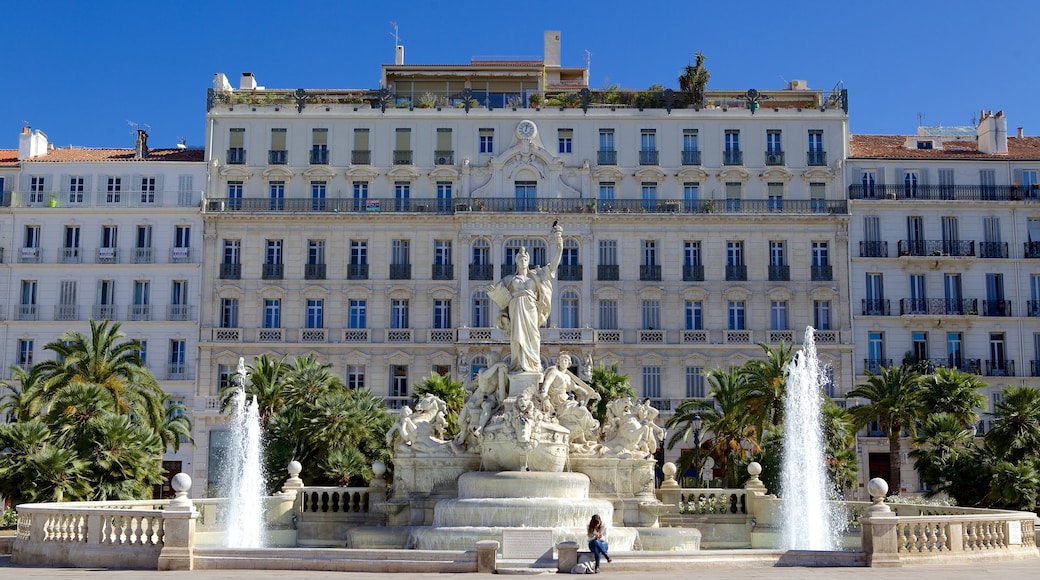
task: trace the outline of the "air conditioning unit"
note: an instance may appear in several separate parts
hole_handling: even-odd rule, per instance
[[[211,211],[215,212],[224,211],[224,200],[207,200],[206,205],[206,211]]]
[[[767,154],[767,163],[772,164],[783,164],[783,154]]]
[[[452,164],[452,158],[449,156],[445,156],[437,156],[435,161],[436,165],[448,165]]]

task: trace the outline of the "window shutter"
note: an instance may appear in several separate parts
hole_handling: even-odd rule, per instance
[[[928,168],[923,167],[918,170],[919,176],[919,185],[923,186],[929,184],[928,175]]]
[[[369,151],[369,129],[365,128],[359,128],[354,130],[354,150],[359,151]]]
[[[92,189],[92,177],[94,176],[88,174],[83,176],[84,182],[83,187],[84,203],[89,204],[91,200]]]
[[[451,145],[452,131],[450,128],[437,128],[437,137],[436,150],[441,151],[448,151],[452,149]]]
[[[163,185],[164,181],[164,177],[161,173],[155,176],[155,190],[157,194],[157,198],[161,199],[164,187]]]
[[[62,174],[60,178],[60,183],[58,188],[51,188],[57,191],[64,193],[68,193],[70,190],[70,182],[71,176],[67,174]]]

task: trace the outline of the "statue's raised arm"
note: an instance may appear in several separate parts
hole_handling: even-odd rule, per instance
[[[552,277],[555,277],[557,269],[561,260],[563,248],[562,232],[562,228],[558,223],[558,221],[554,221],[551,230],[551,235],[552,253],[546,266]]]

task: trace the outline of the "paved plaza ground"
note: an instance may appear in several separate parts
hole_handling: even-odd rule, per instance
[[[773,580],[877,579],[894,580],[975,580],[982,578],[997,578],[1004,580],[1040,578],[1040,558],[1013,562],[991,562],[953,566],[918,566],[893,569],[849,568],[734,568],[716,567],[688,569],[665,572],[611,572],[606,563],[600,575],[621,580],[681,580],[750,580],[754,579]],[[381,580],[395,577],[410,580],[443,579],[450,576],[478,577],[485,576],[480,574],[460,574],[456,575],[427,573],[397,574],[294,571],[252,571],[248,570],[175,572],[156,572],[132,570],[30,568],[13,567],[8,556],[0,557],[0,578],[23,579],[52,578],[107,579],[125,580],[138,579],[171,580],[254,580],[259,576],[265,576],[269,579],[304,580]]]

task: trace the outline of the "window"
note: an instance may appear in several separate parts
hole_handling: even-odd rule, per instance
[[[701,209],[700,204],[700,184],[696,182],[683,182],[683,200],[684,204],[683,211],[688,212],[698,211]]]
[[[21,283],[20,304],[24,306],[35,306],[37,303],[37,280],[23,280]]]
[[[454,152],[452,144],[452,128],[436,128],[436,143],[434,163],[437,165],[452,165],[454,161],[453,156]]]
[[[243,196],[244,185],[242,181],[229,181],[227,188],[227,209],[241,209]]]
[[[769,279],[773,281],[789,279],[789,270],[785,258],[785,247],[786,243],[782,241],[769,241]]]
[[[396,128],[395,134],[394,164],[401,164],[408,165],[412,164],[412,155],[410,139],[412,131],[408,128]]]
[[[1006,351],[1005,336],[1003,332],[991,332],[989,335],[989,341],[990,351],[988,363],[990,367],[989,376],[1012,376],[1013,369],[1010,368],[1010,362],[1006,357]]]
[[[220,327],[225,328],[238,328],[238,298],[220,298]]]
[[[177,225],[174,229],[174,249],[183,249],[185,250],[191,247],[191,227],[186,225]],[[174,258],[179,257],[178,253],[174,251]]]
[[[904,196],[908,198],[916,198],[918,195],[918,191],[919,173],[916,171],[905,171],[903,176],[904,192]]]
[[[269,206],[270,210],[277,211],[281,211],[285,209],[285,181],[271,181],[269,185],[270,201]]]
[[[685,301],[685,323],[684,328],[687,330],[703,330],[703,302],[699,301]]]
[[[26,225],[25,230],[24,243],[23,248],[36,250],[39,248],[41,233],[41,226],[37,225]]]
[[[782,156],[781,134],[781,130],[767,130],[766,137],[766,142],[767,164],[770,164],[769,156]]]
[[[121,203],[121,178],[119,177],[111,176],[107,178],[106,199],[106,203],[113,204]],[[40,201],[42,202],[42,197]]]
[[[307,261],[307,265],[325,265],[325,240],[308,240]]]
[[[704,398],[705,394],[703,370],[703,367],[685,367],[685,398]]]
[[[137,350],[137,354],[140,359],[142,364],[145,365],[147,364],[147,347],[148,345],[147,340],[138,340],[137,343],[138,348]]]
[[[450,211],[452,207],[451,203],[453,195],[453,184],[449,181],[438,181],[436,184],[437,211],[443,212]]]
[[[926,332],[918,331],[911,332],[911,355],[918,361],[928,361],[928,336]]]
[[[73,280],[62,280],[60,284],[58,309],[55,318],[57,320],[74,320],[78,317],[77,300],[77,281]]]
[[[811,244],[811,254],[812,266],[829,266],[829,246],[828,242],[822,241],[813,241]]]
[[[471,326],[475,328],[487,328],[493,326],[489,314],[489,299],[485,291],[479,290],[473,293],[472,301],[471,322]]]
[[[657,366],[648,366],[642,368],[643,390],[643,398],[657,399],[661,398],[661,369]]]
[[[641,185],[641,190],[642,208],[649,211],[656,208],[657,192],[658,187],[656,182],[643,182]]]
[[[190,309],[188,291],[188,280],[171,280],[171,288],[169,312],[169,320],[189,320],[190,316]]]
[[[702,266],[701,241],[684,241],[684,252],[683,265],[687,267]]]
[[[85,178],[80,176],[71,176],[69,184],[69,189],[68,202],[71,204],[82,204],[84,200],[85,182]]]
[[[353,181],[353,187],[354,211],[363,211],[366,207],[366,201],[369,195],[369,182],[365,181]]]
[[[698,139],[698,129],[683,129],[682,165],[700,165],[700,155]]]
[[[830,314],[831,310],[831,301],[815,300],[813,303],[813,326],[818,330],[831,330]]]
[[[979,172],[980,176],[981,198],[985,200],[997,200],[996,181],[995,169],[980,169]]]
[[[767,184],[768,211],[773,212],[783,212],[783,183],[778,183],[772,182]]]
[[[639,160],[641,165],[656,165],[658,162],[658,154],[656,142],[656,129],[642,129],[640,133],[640,158]]]
[[[743,255],[743,241],[727,241],[727,266],[740,266],[744,264]]]
[[[599,210],[604,211],[613,209],[613,203],[615,199],[615,182],[600,182],[599,187]]]
[[[654,266],[658,265],[656,247],[656,240],[643,240],[642,244],[643,250],[643,265],[648,266]]]
[[[115,304],[114,298],[115,294],[114,289],[114,280],[98,280],[98,295],[97,304],[101,306],[111,306]]]
[[[314,211],[325,211],[327,206],[326,205],[327,181],[311,181],[311,209]]]
[[[597,158],[599,165],[615,165],[617,161],[614,138],[614,129],[599,129],[599,146]]]
[[[351,249],[350,260],[352,265],[367,265],[367,241],[351,240]]]
[[[478,130],[479,138],[479,153],[489,154],[494,153],[494,128],[482,128]]]
[[[265,265],[282,265],[282,254],[283,240],[270,240],[266,240]]]
[[[371,154],[369,142],[369,136],[370,130],[367,128],[354,128],[354,142],[351,160],[353,164],[363,165],[367,165],[371,163]]]
[[[25,369],[27,369],[33,365],[33,361],[34,341],[31,339],[18,339],[18,364]]]
[[[407,181],[396,181],[394,184],[394,205],[395,211],[410,211],[410,187],[411,183]]]
[[[312,144],[310,164],[329,164],[328,153],[328,128],[314,128],[312,131]]]
[[[1025,197],[1032,198],[1040,197],[1040,180],[1038,180],[1038,170],[1023,170],[1021,173],[1021,184],[1025,192]]]
[[[223,245],[223,259],[222,264],[236,265],[240,264],[240,250],[241,244],[240,240],[229,240],[225,239]]]
[[[742,165],[742,153],[740,149],[740,134],[738,130],[726,130],[724,134],[724,146],[723,165]]]
[[[452,327],[451,318],[451,300],[436,299],[433,305],[433,329],[448,329]]]
[[[728,182],[725,184],[726,198],[725,208],[727,212],[737,212],[741,211],[742,203],[742,184],[739,182]]]
[[[392,240],[391,251],[390,274],[390,279],[411,279],[410,266],[410,244],[408,240]]]
[[[349,309],[348,328],[353,329],[362,329],[367,328],[367,300],[352,300],[349,301]]]
[[[746,305],[744,301],[728,301],[728,330],[746,330],[746,316],[745,318]]]
[[[352,390],[365,389],[365,367],[361,365],[347,365],[346,370],[346,384],[347,388]]]
[[[170,356],[169,360],[170,366],[169,373],[171,378],[184,378],[186,355],[186,341],[183,339],[170,339]]]
[[[787,301],[771,301],[770,308],[770,330],[788,330],[788,305]]]
[[[281,299],[266,299],[262,302],[264,303],[263,322],[263,328],[273,329],[281,327],[280,312],[281,314]]]
[[[808,130],[808,137],[807,166],[824,166],[827,164],[825,151],[823,149],[823,130]]]
[[[287,163],[286,132],[286,128],[271,128],[271,145],[269,155],[269,164],[283,165]]]
[[[526,181],[517,181],[514,186],[516,205],[516,211],[537,211],[537,186],[536,182]]]
[[[827,211],[826,194],[826,185],[823,183],[812,182],[809,184],[810,200],[810,208],[813,213],[824,213]]]
[[[808,151],[813,152],[823,152],[823,130],[808,130]]]
[[[76,225],[71,225],[64,228],[64,243],[62,257],[62,262],[71,263],[76,263],[80,261],[80,226]]]
[[[642,300],[641,316],[642,326],[640,327],[644,330],[656,330],[661,328],[660,317],[660,302],[657,300]]]
[[[405,365],[391,365],[390,370],[390,391],[389,396],[398,400],[389,401],[389,405],[392,409],[396,409],[407,402],[408,392],[408,367]]]
[[[876,183],[876,172],[872,170],[870,171],[863,171],[861,174],[861,184],[863,196],[864,198],[871,199],[877,198]]]
[[[558,153],[563,154],[568,154],[572,153],[573,141],[573,129],[558,129]]]
[[[598,280],[619,280],[619,269],[617,261],[617,240],[599,240],[598,247],[598,255],[599,259],[598,266]]]
[[[875,374],[880,373],[880,367],[889,365],[890,363],[886,362],[884,356],[885,352],[884,347],[884,333],[879,331],[870,331],[868,334],[868,359],[867,370]]]
[[[393,299],[391,302],[391,314],[390,327],[394,329],[404,329],[409,327],[409,321],[408,317],[409,311],[409,301],[405,299]]]
[[[612,299],[599,300],[599,328],[605,330],[614,330],[618,329],[618,310],[617,301]]]
[[[229,145],[227,157],[227,164],[245,164],[245,151],[244,147],[245,135],[245,128],[229,128]]]
[[[146,320],[149,314],[150,294],[150,282],[142,280],[134,280],[133,297],[133,306],[131,310],[131,316],[133,320]]]
[[[324,301],[320,299],[308,299],[306,302],[306,328],[313,329],[317,329],[324,328],[324,322],[323,313]]]
[[[142,177],[140,184],[140,202],[143,204],[154,204],[156,197],[156,177]]]

